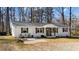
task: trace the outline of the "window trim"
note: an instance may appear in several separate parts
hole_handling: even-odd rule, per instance
[[[21,28],[21,33],[28,33],[28,28],[23,28],[23,27]],[[26,30],[25,29],[26,29]],[[25,32],[24,31],[25,31]]]
[[[36,28],[36,33],[44,33],[44,28]],[[38,30],[38,31],[37,32],[37,30]]]
[[[68,32],[68,28],[64,28],[63,27],[62,32]]]
[[[53,32],[51,33],[58,33],[58,28],[52,28]]]

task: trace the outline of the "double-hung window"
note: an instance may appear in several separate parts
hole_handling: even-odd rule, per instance
[[[21,28],[21,33],[28,33],[28,28]]]
[[[36,28],[36,33],[44,33],[44,28]]]
[[[63,28],[63,32],[68,32],[68,28]]]

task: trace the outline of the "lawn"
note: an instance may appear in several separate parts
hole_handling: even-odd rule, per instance
[[[30,44],[19,43],[15,40],[17,39],[11,36],[0,36],[0,51],[71,51],[76,50],[74,51],[78,50],[79,52],[79,39],[77,38],[58,38],[46,39],[48,38],[44,39],[46,38],[42,39],[43,38],[37,40],[41,40],[41,41],[36,43]],[[42,41],[43,39],[43,43]],[[35,39],[35,41],[36,41],[36,40]],[[30,41],[29,40],[29,42],[30,42]],[[31,42],[32,42],[32,41],[31,40]],[[33,42],[34,42],[34,41],[33,40]],[[45,42],[44,43],[44,41],[45,41]]]

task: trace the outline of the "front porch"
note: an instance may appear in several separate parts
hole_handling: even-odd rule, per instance
[[[52,28],[48,27],[44,29],[46,29],[46,37],[50,38],[51,37],[56,37],[58,33],[58,28],[54,28],[56,27]]]

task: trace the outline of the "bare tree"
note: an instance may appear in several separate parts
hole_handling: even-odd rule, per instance
[[[10,20],[15,21],[16,21],[15,18],[15,7],[10,7],[9,10],[10,8],[9,12],[10,16],[9,15],[10,19]]]
[[[1,6],[0,8],[0,33],[1,31]]]
[[[64,13],[65,7],[56,7],[55,9],[58,13],[59,11],[59,13],[61,17],[61,23],[64,24],[65,24],[65,18],[64,20],[65,16]]]
[[[71,11],[72,13],[71,9],[72,9],[70,6],[70,21],[69,25],[70,29],[69,28],[70,34],[70,38],[71,36]]]
[[[2,27],[2,32],[4,32],[4,21],[3,14],[4,16],[3,10],[3,6],[2,9],[2,13],[1,14],[3,15],[1,15]]]
[[[9,13],[9,7],[7,7],[6,10],[6,27],[7,33],[9,36],[10,32],[10,24]]]
[[[52,12],[53,8],[51,7],[47,7],[47,22],[50,23],[52,22]]]
[[[4,32],[4,22],[3,19],[4,21],[3,16],[3,7],[0,7],[0,32]]]
[[[44,20],[44,22],[47,21],[47,23],[51,23],[52,21],[52,9],[54,8],[50,7],[32,7],[31,10],[31,16],[32,22],[36,22],[40,23],[38,22],[42,23]]]
[[[20,22],[25,21],[24,12],[24,8],[23,7],[19,7],[18,9],[19,15],[19,20],[22,21]]]

